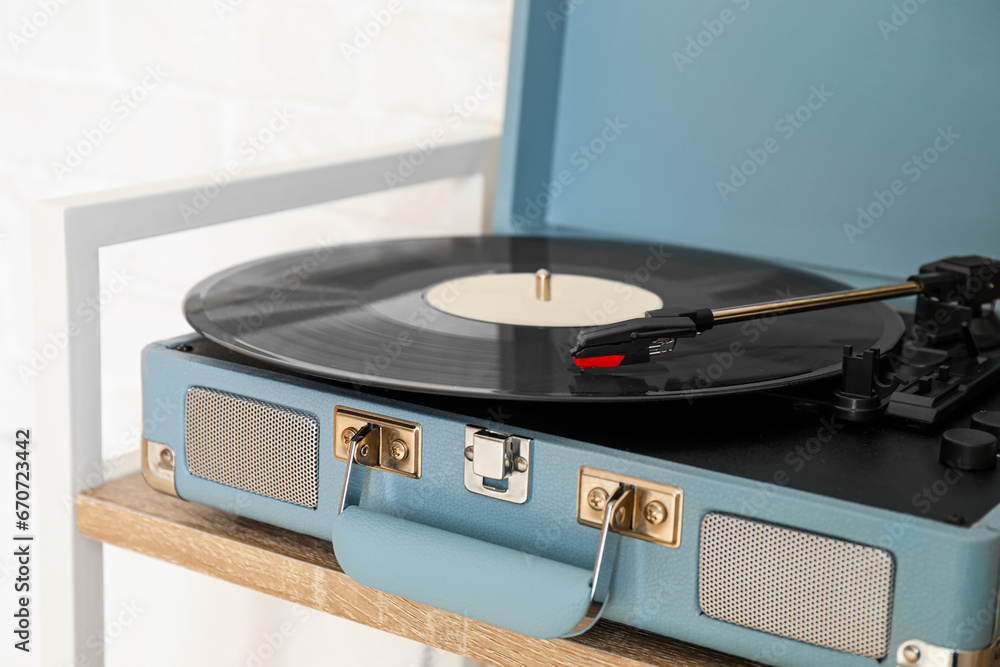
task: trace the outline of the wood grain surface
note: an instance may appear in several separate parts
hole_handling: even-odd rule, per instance
[[[328,542],[160,494],[149,488],[138,473],[82,493],[76,500],[79,531],[87,537],[130,550],[467,657],[501,667],[566,665],[687,666],[727,665],[749,667],[755,663],[602,620],[586,635],[568,640],[542,640],[530,638],[361,586],[343,573]]]

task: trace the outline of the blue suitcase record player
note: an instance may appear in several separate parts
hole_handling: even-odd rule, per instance
[[[154,489],[330,541],[345,573],[365,585],[527,635],[546,638],[583,633],[599,617],[775,665],[997,665],[1000,576],[1000,322],[992,307],[1000,292],[1000,187],[1000,4],[995,0],[853,0],[841,2],[524,0],[516,4],[506,120],[493,237],[395,241],[319,249],[264,259],[208,277],[190,291],[184,307],[195,332],[144,350],[143,409],[183,405],[144,422],[144,475]]]

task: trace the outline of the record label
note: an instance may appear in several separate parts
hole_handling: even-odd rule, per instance
[[[507,273],[470,276],[432,286],[425,294],[426,301],[442,312],[464,318],[499,324],[548,327],[590,327],[642,317],[646,312],[661,309],[664,303],[657,295],[642,288],[603,278],[568,274],[551,274],[545,268],[533,273]]]

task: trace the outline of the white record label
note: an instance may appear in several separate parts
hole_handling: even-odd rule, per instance
[[[486,274],[455,279],[432,286],[425,293],[426,302],[445,313],[469,319],[499,324],[545,327],[589,327],[643,317],[646,312],[663,308],[663,303],[659,296],[643,288],[617,281],[594,277],[568,274],[524,273]]]

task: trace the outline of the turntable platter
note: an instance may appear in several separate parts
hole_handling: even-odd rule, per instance
[[[596,326],[635,317],[653,303],[694,308],[716,308],[835,291],[846,287],[829,279],[763,261],[692,248],[586,239],[508,237],[470,237],[381,242],[310,250],[268,258],[229,269],[202,281],[186,296],[186,318],[198,332],[228,348],[290,370],[366,386],[510,400],[656,400],[744,392],[792,385],[839,374],[843,347],[890,349],[904,332],[900,317],[882,302],[721,325],[679,346],[661,361],[621,368],[579,371],[569,354],[583,321]],[[578,285],[586,296],[570,310],[558,285]],[[572,314],[547,320],[543,289],[554,290],[552,305]],[[520,302],[530,324],[515,324]]]

